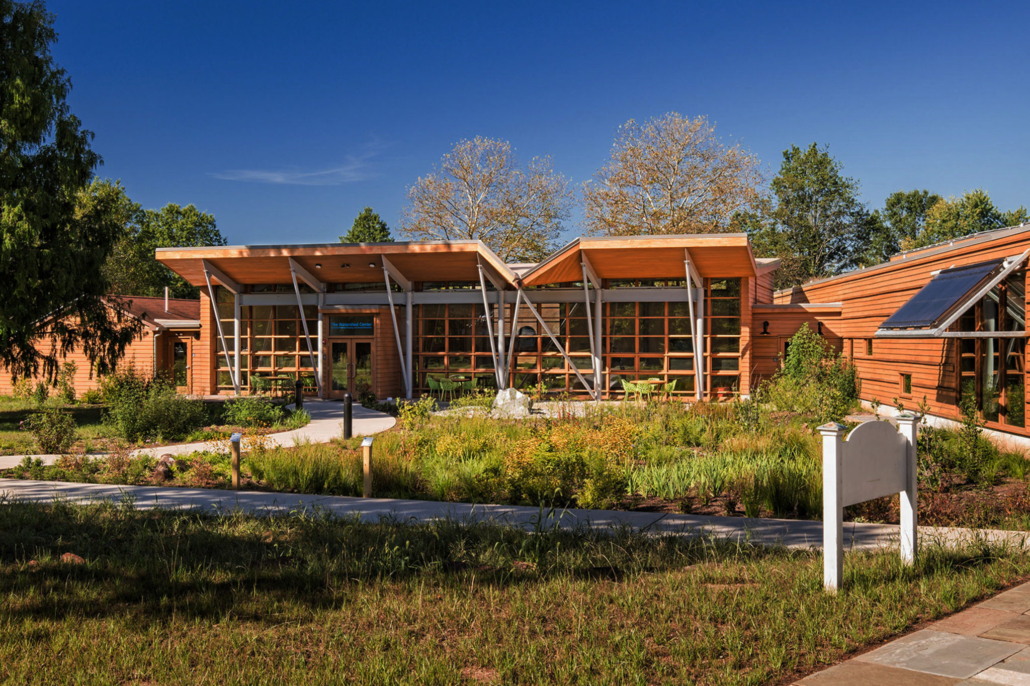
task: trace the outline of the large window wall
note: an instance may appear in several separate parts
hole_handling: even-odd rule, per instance
[[[255,382],[255,377],[274,378],[310,378],[314,384],[315,370],[311,363],[300,315],[300,308],[296,305],[241,306],[240,332],[241,336],[240,380],[241,388],[250,388]],[[218,300],[218,314],[229,351],[229,362],[234,363],[234,338],[235,330],[233,293],[219,286],[216,293]],[[214,332],[218,391],[231,391],[233,387],[230,369],[223,352],[221,340]],[[304,306],[304,314],[307,320],[317,361],[316,330],[319,315],[317,305]]]
[[[413,314],[415,331],[414,343],[417,359],[415,382],[416,390],[427,393],[430,389],[429,379],[451,379],[467,384],[474,379],[478,387],[496,387],[490,344],[483,306],[472,304],[429,304],[416,306]],[[491,306],[491,316],[496,317],[496,310]]]
[[[708,347],[707,368],[708,392],[712,398],[725,398],[736,393],[740,387],[741,282],[740,278],[730,279],[708,279],[706,303],[706,343]]]
[[[605,302],[605,352],[604,365],[608,373],[607,387],[610,393],[622,393],[622,381],[652,380],[667,383],[674,383],[673,392],[677,394],[693,393],[695,386],[693,359],[694,354],[693,333],[689,304],[685,302]]]
[[[959,362],[958,367],[960,395],[964,396],[973,395],[985,421],[1011,427],[1025,428],[1025,337],[1013,338],[962,338],[958,347]],[[1025,332],[1026,324],[1025,271],[1021,270],[1011,275],[987,294],[958,320],[952,330],[986,332]]]

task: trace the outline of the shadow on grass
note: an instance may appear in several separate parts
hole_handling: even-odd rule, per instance
[[[164,510],[136,510],[131,503],[75,506],[60,502],[48,505],[14,502],[0,505],[0,593],[9,600],[3,613],[9,617],[132,616],[147,619],[174,614],[202,618],[226,615],[258,619],[279,602],[316,609],[336,607],[348,596],[388,582],[404,583],[428,578],[441,585],[513,587],[538,584],[558,577],[586,581],[621,581],[634,575],[678,569],[712,560],[750,560],[793,553],[697,538],[644,536],[627,531],[568,530],[547,524],[531,531],[494,524],[447,521],[408,523],[394,520],[366,523],[320,513],[257,517],[234,512],[216,515]],[[65,552],[83,557],[85,564],[61,562]]]

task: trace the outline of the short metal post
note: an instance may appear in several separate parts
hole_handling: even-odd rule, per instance
[[[844,436],[846,427],[835,422],[818,427],[823,439],[823,535],[824,585],[827,591],[836,592],[841,585],[843,573],[843,512],[842,471]]]
[[[233,433],[230,438],[231,454],[231,467],[232,473],[231,477],[232,487],[235,490],[239,490],[240,484],[240,444],[242,433]]]
[[[295,383],[295,409],[299,410],[303,409],[303,383],[299,376]]]
[[[364,438],[361,444],[363,460],[363,486],[362,497],[367,498],[371,497],[372,491],[372,473],[371,469],[373,437],[369,436]]]
[[[346,393],[343,400],[344,404],[343,431],[343,439],[349,439],[352,437],[352,421],[353,403],[351,393]]]

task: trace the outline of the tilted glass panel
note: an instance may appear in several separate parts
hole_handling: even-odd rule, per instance
[[[937,275],[889,318],[880,325],[882,329],[928,328],[935,325],[958,307],[962,306],[962,301],[995,274],[1002,264],[1004,260],[994,260],[989,262],[943,270]]]

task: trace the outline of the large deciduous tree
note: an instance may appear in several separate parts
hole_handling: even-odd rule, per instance
[[[924,229],[903,242],[901,247],[906,250],[918,248],[980,232],[1016,225],[1026,221],[1028,217],[1026,209],[1022,207],[1004,213],[998,209],[984,190],[978,189],[966,193],[963,197],[940,200],[927,211]]]
[[[553,248],[571,209],[572,195],[566,179],[552,169],[549,158],[534,158],[524,168],[519,165],[509,142],[476,136],[474,140],[462,140],[442,160],[438,170],[418,180],[408,191],[409,203],[402,220],[401,233],[416,240],[480,240],[506,261],[536,261],[547,255]]]
[[[588,233],[595,235],[650,235],[725,232],[733,230],[733,216],[756,209],[763,180],[757,157],[737,146],[726,147],[715,133],[715,128],[703,115],[693,119],[670,113],[640,125],[632,119],[620,128],[609,161],[584,188],[585,218]]]
[[[125,228],[117,220],[117,194],[89,183],[102,158],[90,148],[93,136],[70,111],[66,99],[71,87],[69,75],[52,60],[51,47],[57,38],[53,17],[39,1],[25,3],[0,0],[0,275],[4,296],[0,301],[0,365],[19,377],[41,374],[53,379],[63,355],[75,347],[84,353],[97,373],[110,371],[140,328],[137,323],[104,303],[109,283],[101,268]]]
[[[344,243],[361,243],[394,242],[387,224],[371,207],[365,207],[361,213],[356,217],[350,230],[344,236],[340,236],[340,241]]]
[[[129,210],[130,220],[125,234],[116,246],[104,269],[112,284],[112,292],[116,294],[159,297],[167,286],[170,296],[178,298],[199,298],[199,289],[193,286],[158,261],[155,256],[156,248],[215,246],[225,245],[226,241],[217,228],[214,216],[198,210],[193,204],[183,207],[171,203],[159,210],[142,210],[122,195]]]
[[[882,210],[874,210],[869,219],[869,246],[861,261],[866,266],[888,261],[890,257],[911,244],[924,231],[930,210],[942,200],[940,196],[925,190],[897,191],[888,196]]]
[[[778,174],[771,183],[775,199],[769,222],[760,223],[753,231],[752,238],[758,254],[781,257],[782,264],[776,275],[778,288],[802,284],[809,279],[834,275],[857,265],[866,245],[869,226],[868,213],[858,199],[858,182],[841,174],[842,166],[828,152],[814,143],[804,150],[794,145],[783,153],[783,160]]]

